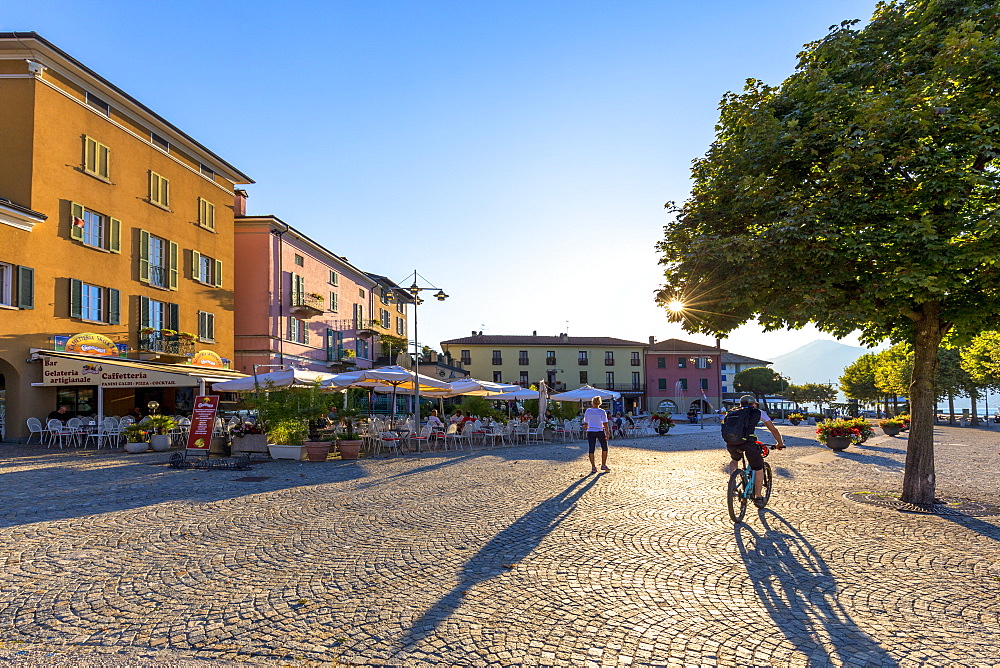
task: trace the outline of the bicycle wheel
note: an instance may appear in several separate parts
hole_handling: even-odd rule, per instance
[[[772,473],[771,468],[768,463],[764,462],[764,468],[761,473],[763,475],[762,482],[762,487],[761,494],[765,501],[765,506],[766,506],[770,498],[772,490]]]
[[[727,502],[729,514],[734,523],[739,523],[745,514],[747,502],[746,492],[747,482],[747,478],[742,470],[737,470],[731,474],[728,486]]]

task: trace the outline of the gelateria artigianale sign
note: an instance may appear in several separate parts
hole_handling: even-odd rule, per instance
[[[42,385],[92,385],[111,388],[160,387],[166,386],[179,387],[195,387],[199,385],[199,379],[185,374],[174,374],[104,362],[99,357],[91,361],[43,356]]]

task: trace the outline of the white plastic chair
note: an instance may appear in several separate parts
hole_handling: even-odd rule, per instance
[[[29,431],[29,436],[25,444],[29,444],[33,435],[37,434],[39,438],[39,444],[44,444],[48,432],[44,428],[40,419],[33,417],[26,419],[27,427]]]
[[[47,422],[47,427],[49,434],[49,448],[52,444],[56,441],[62,450],[64,441],[69,441],[72,445],[76,445],[77,432],[74,431],[61,421],[57,419],[52,419]]]

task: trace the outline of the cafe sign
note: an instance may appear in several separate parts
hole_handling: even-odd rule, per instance
[[[203,367],[216,368],[226,368],[223,360],[218,354],[210,350],[200,350],[194,354],[190,362],[191,365]]]
[[[199,385],[197,378],[181,374],[174,374],[106,362],[97,357],[93,361],[47,356],[42,356],[42,386],[75,385],[94,385],[106,388],[167,387],[194,387]]]
[[[54,350],[85,355],[103,357],[123,357],[128,351],[128,344],[117,344],[109,338],[100,334],[88,332],[67,336],[54,336]]]

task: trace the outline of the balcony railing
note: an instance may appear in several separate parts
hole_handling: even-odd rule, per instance
[[[614,358],[605,358],[604,361],[605,366],[614,366],[615,362]]]
[[[551,366],[553,366],[557,364],[555,356],[549,356],[551,357],[546,357],[545,364]]]
[[[621,392],[641,392],[645,389],[642,383],[610,383],[594,384],[599,389],[603,389]]]
[[[309,294],[293,293],[292,297],[291,310],[296,313],[310,317],[324,313],[325,304],[322,296]]]
[[[502,365],[502,358],[500,357],[493,357],[492,360],[492,364],[495,365]]]
[[[147,334],[140,333],[138,343],[138,347],[141,352],[151,352],[180,357],[190,357],[194,355],[195,342],[187,339],[182,339],[175,335],[162,335],[157,333]]]
[[[168,282],[168,267],[150,264],[149,269],[149,280],[150,284],[159,287],[165,288],[169,287]]]
[[[524,358],[519,358],[518,363],[520,365],[529,365],[529,359],[526,357],[522,357]]]
[[[589,364],[589,362],[588,358],[579,358],[578,361],[578,365],[584,366]]]
[[[633,358],[632,360],[631,358],[630,365],[633,366],[640,366],[641,364],[641,360],[637,358]]]

